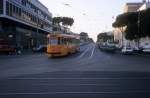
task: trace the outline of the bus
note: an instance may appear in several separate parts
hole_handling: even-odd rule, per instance
[[[48,40],[47,51],[48,57],[52,58],[51,57],[61,56],[65,56],[79,51],[80,49],[80,44],[79,46],[80,42],[80,39],[78,35],[76,34],[49,34],[48,36]]]

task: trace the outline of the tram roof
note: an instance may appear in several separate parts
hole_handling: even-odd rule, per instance
[[[79,38],[79,35],[75,34],[50,34],[50,36],[54,36],[67,38]]]

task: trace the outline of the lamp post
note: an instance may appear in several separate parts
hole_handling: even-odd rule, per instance
[[[38,47],[38,39],[39,27],[39,19],[37,17],[37,30],[35,36],[36,34],[36,47]]]
[[[139,49],[139,41],[140,29],[140,11],[138,11],[138,28],[137,41],[137,45]]]

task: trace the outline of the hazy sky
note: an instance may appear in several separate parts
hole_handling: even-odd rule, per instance
[[[126,2],[134,2],[143,1],[141,0],[38,0],[41,1],[47,8],[48,6],[49,11],[52,12],[53,16],[66,16],[74,18],[75,22],[73,26],[72,27],[72,31],[77,32],[75,33],[86,32],[89,34],[90,38],[91,37],[95,40],[96,40],[97,34],[104,31],[108,31],[112,30],[112,24],[114,20],[113,17],[115,17],[123,11],[123,6],[124,6]]]

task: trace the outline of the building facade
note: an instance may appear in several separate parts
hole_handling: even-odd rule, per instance
[[[119,47],[119,48],[125,46],[131,46],[133,48],[137,48],[138,46],[142,47],[145,43],[146,45],[148,41],[148,38],[143,38],[141,39],[139,45],[138,42],[134,41],[132,41],[126,40],[125,36],[124,35],[125,31],[124,33],[125,27],[121,27],[123,28],[116,28],[114,31],[114,40],[117,41],[118,41]],[[150,3],[148,2],[145,1],[147,0],[143,0],[143,2],[139,3],[141,2],[135,3],[128,3],[124,6],[123,13],[132,12],[136,12],[142,10],[146,10],[144,9],[150,8]]]
[[[123,9],[123,13],[130,12],[135,12],[144,4],[142,3],[126,3]]]
[[[0,0],[0,39],[4,39],[8,41],[9,43],[20,47],[24,49],[30,49],[41,44],[46,44],[46,35],[52,31],[52,15],[44,5],[37,0]]]

